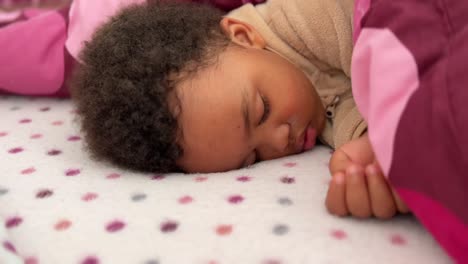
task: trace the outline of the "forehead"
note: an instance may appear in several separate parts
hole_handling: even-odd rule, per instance
[[[182,82],[177,88],[181,112],[179,116],[179,122],[182,132],[181,146],[184,150],[184,154],[179,163],[184,170],[191,172],[212,172],[223,171],[237,168],[242,160],[248,147],[246,143],[244,121],[242,111],[242,103],[245,92],[245,78],[239,78],[239,71],[236,73],[221,67],[217,67],[201,71],[192,79]]]

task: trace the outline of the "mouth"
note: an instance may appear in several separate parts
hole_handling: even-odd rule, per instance
[[[305,132],[301,133],[301,134],[296,142],[296,149],[297,153],[307,151],[315,147],[317,135],[317,132],[315,128],[310,124],[306,127]]]

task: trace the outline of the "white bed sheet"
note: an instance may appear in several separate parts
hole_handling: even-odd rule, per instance
[[[56,263],[101,264],[105,263],[178,264],[192,263],[209,264],[241,264],[376,263],[450,263],[451,261],[432,238],[412,216],[400,216],[388,221],[366,220],[333,217],[325,211],[324,202],[328,179],[327,163],[330,155],[329,149],[321,147],[309,152],[272,161],[260,163],[250,168],[218,174],[180,175],[142,174],[121,170],[112,166],[90,160],[83,147],[71,100],[0,96],[0,263],[52,264]]]

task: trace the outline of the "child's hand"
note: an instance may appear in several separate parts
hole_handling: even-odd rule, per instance
[[[398,212],[405,213],[409,211],[407,207],[389,185],[381,170],[375,158],[367,134],[362,137],[352,141],[344,145],[335,151],[330,160],[330,171],[332,175],[326,201],[327,208],[332,214],[343,216],[350,214],[356,217],[364,218],[374,216],[378,218],[384,219],[392,217]]]

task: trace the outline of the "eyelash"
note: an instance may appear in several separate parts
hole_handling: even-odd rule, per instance
[[[266,121],[269,116],[270,112],[270,105],[269,101],[265,96],[261,95],[261,98],[263,102],[264,106],[264,111],[261,119],[258,124],[259,125],[260,125]]]

